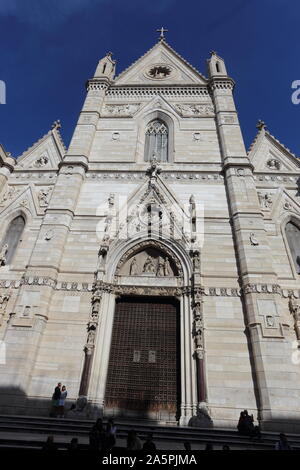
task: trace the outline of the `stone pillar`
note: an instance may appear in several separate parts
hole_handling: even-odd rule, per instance
[[[100,310],[100,306],[102,295],[102,290],[95,285],[94,290],[92,301],[92,307],[89,322],[87,328],[88,333],[87,336],[87,341],[84,350],[85,355],[84,358],[84,362],[81,379],[79,393],[79,397],[87,397],[88,395],[89,386],[92,364],[94,352],[97,329],[99,320]]]
[[[230,216],[235,244],[244,311],[249,340],[250,359],[254,366],[255,387],[258,391],[258,399],[259,419],[264,426],[276,428],[276,424],[269,424],[284,417],[286,419],[291,406],[290,399],[295,405],[299,410],[299,400],[292,399],[292,393],[288,392],[296,378],[296,373],[288,357],[285,335],[285,328],[280,315],[280,299],[281,291],[272,263],[272,255],[269,244],[263,214],[258,199],[253,173],[253,168],[246,153],[232,94],[234,83],[232,79],[227,76],[224,61],[213,52],[209,62],[210,88],[215,107],[217,127],[223,160],[223,170],[228,199]],[[277,384],[279,379],[285,383],[287,394],[283,397],[281,388]]]

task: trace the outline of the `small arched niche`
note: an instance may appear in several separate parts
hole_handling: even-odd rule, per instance
[[[2,264],[9,265],[12,261],[17,250],[19,244],[22,240],[22,236],[25,226],[25,219],[23,215],[19,215],[13,219],[10,223],[8,227],[4,238],[1,243],[0,248],[4,258]]]
[[[125,276],[138,276],[147,278],[155,277],[168,278],[177,277],[179,274],[177,266],[170,256],[161,250],[153,247],[147,247],[136,252],[130,255],[119,268],[118,275]]]
[[[285,227],[285,232],[289,247],[290,251],[294,264],[297,274],[300,274],[300,228],[292,221],[288,221]]]

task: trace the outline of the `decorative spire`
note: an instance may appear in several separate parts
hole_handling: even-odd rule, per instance
[[[217,55],[217,52],[213,50],[210,52],[211,56],[213,55]]]
[[[60,120],[55,120],[52,125],[51,128],[52,129],[60,129],[61,127],[61,125]]]
[[[163,27],[160,27],[162,28],[155,30],[158,32],[160,32],[159,40],[162,41],[165,39],[164,33],[169,31]]]
[[[267,126],[266,125],[264,121],[260,120],[258,120],[256,127],[259,131],[260,130],[264,129],[265,130]]]

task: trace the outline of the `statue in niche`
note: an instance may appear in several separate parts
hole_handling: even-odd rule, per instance
[[[193,254],[193,258],[194,270],[199,270],[200,268],[200,255],[199,251],[195,250]]]
[[[38,199],[40,206],[47,206],[49,202],[49,195],[51,191],[49,187],[48,189],[41,189],[38,194]]]
[[[159,256],[158,265],[157,272],[157,276],[164,276],[165,274],[164,266],[165,264],[162,258],[160,257]]]
[[[275,327],[275,320],[273,316],[269,315],[267,315],[266,318],[266,322],[268,327]]]
[[[87,341],[87,345],[94,345],[95,341],[95,339],[96,333],[94,329],[91,329],[88,333]]]
[[[129,273],[129,274],[133,276],[138,275],[138,267],[136,259],[136,257],[134,257],[131,262],[130,264]]]
[[[272,196],[270,193],[259,193],[260,205],[261,203],[262,208],[269,209],[271,208],[273,203]]]
[[[155,274],[156,269],[155,268],[154,262],[151,256],[148,255],[144,264],[143,271],[143,273],[146,273]]]
[[[5,266],[7,263],[6,257],[8,250],[8,244],[4,244],[0,252],[0,267],[3,266]]]
[[[292,294],[289,294],[289,309],[294,318],[295,322],[296,322],[300,321],[300,306],[295,299],[294,301]]]
[[[281,165],[279,161],[277,159],[273,158],[272,158],[267,161],[266,166],[271,169],[278,170],[280,170]]]
[[[170,263],[168,257],[166,257],[164,264],[164,275],[166,276],[170,276],[172,275]]]
[[[114,205],[115,201],[115,196],[112,192],[109,196],[108,201],[109,206],[111,209]]]
[[[37,167],[41,167],[47,165],[47,164],[49,160],[47,156],[42,156],[40,157],[35,161],[34,165]]]
[[[8,302],[10,297],[10,294],[1,294],[0,297],[0,312],[3,313],[4,313]]]
[[[256,246],[260,245],[259,244],[259,243],[254,233],[250,233],[250,236],[249,237],[251,245]]]
[[[203,345],[202,338],[202,330],[200,329],[196,329],[195,334],[195,342],[197,350],[198,348],[202,349]]]

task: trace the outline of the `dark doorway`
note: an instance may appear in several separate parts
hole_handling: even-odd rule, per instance
[[[180,391],[179,302],[172,298],[140,297],[123,297],[116,303],[106,389],[105,404],[106,411],[118,415],[134,416],[144,418],[176,421],[179,417]]]

